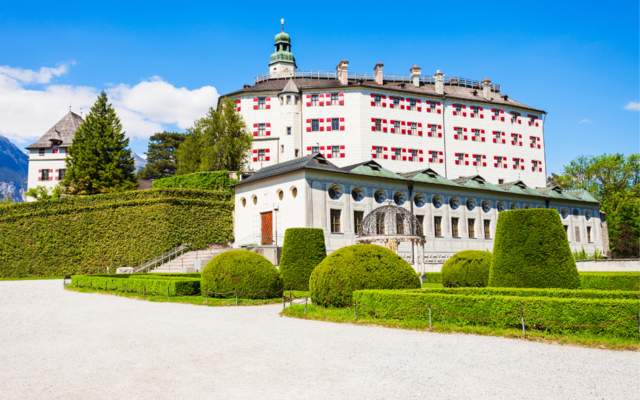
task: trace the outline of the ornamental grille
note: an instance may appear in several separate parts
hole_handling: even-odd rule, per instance
[[[387,204],[376,209],[366,216],[362,221],[360,228],[360,236],[423,236],[423,230],[422,226],[416,217],[409,211],[401,207],[391,204]]]

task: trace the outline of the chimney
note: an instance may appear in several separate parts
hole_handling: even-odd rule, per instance
[[[411,73],[412,82],[415,88],[420,86],[419,77],[421,73],[421,69],[418,67],[414,65],[414,67],[410,69]]]
[[[483,95],[484,99],[488,100],[490,99],[491,85],[491,81],[487,78],[483,80],[482,85],[483,91]]]
[[[444,73],[443,73],[439,70],[433,75],[435,79],[435,89],[436,93],[441,95],[444,94]]]
[[[348,66],[349,62],[346,60],[344,60],[340,62],[336,68],[337,74],[337,78],[343,86],[348,84]]]
[[[375,82],[379,84],[383,84],[383,64],[379,62],[379,63],[376,64],[374,68],[375,73],[374,74],[374,78]]]

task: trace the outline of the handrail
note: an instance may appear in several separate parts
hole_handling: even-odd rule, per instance
[[[165,260],[170,261],[178,256],[178,254],[183,255],[185,251],[189,248],[190,244],[184,243],[152,259],[147,261],[136,268],[134,268],[134,273],[137,273],[145,271],[146,273],[152,267],[154,268],[158,266],[158,264],[163,265],[165,262]]]

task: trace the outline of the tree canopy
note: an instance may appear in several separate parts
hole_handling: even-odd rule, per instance
[[[144,179],[153,180],[169,177],[175,175],[177,168],[176,151],[186,138],[186,134],[180,133],[163,131],[152,135],[148,146],[147,159],[147,165],[142,169],[138,171],[137,176]]]

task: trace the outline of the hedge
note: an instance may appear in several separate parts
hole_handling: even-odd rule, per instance
[[[72,287],[90,287],[98,290],[117,291],[124,291],[140,293],[164,295],[192,295],[200,293],[201,283],[199,279],[188,278],[178,279],[139,279],[132,277],[124,278],[118,278],[119,275],[105,275],[101,276],[91,275],[74,275],[72,278]]]
[[[640,299],[640,294],[632,291],[618,290],[604,291],[606,290],[587,290],[557,289],[519,288],[488,288],[466,287],[458,288],[427,288],[419,290],[435,293],[479,296],[477,295],[492,296],[507,296],[530,297],[570,298],[601,299]]]
[[[324,233],[323,229],[315,228],[290,228],[285,231],[285,235],[282,253],[279,268],[282,274],[285,288],[294,288],[305,291],[309,290],[309,280],[313,269],[323,261],[326,257],[326,249],[324,239]]]
[[[226,193],[186,189],[153,189],[141,191],[80,197],[72,197],[19,204],[0,208],[0,277],[54,276],[89,273],[106,273],[109,266],[111,274],[120,266],[135,267],[183,243],[191,243],[191,249],[202,248],[212,243],[223,243],[233,238],[233,203],[230,195]]]
[[[281,274],[271,262],[263,256],[247,250],[231,250],[219,254],[210,261],[202,271],[202,289],[211,292],[225,293],[238,291],[238,298],[261,298],[263,294],[267,298],[282,297],[283,282]],[[228,297],[231,295],[218,295],[211,293],[211,297]]]
[[[415,271],[407,262],[394,252],[382,246],[371,244],[358,244],[341,248],[333,252],[313,270],[310,280],[310,295],[313,302],[325,307],[341,307],[352,304],[352,291],[366,289],[407,289],[420,288],[420,281]]]
[[[223,191],[233,194],[234,190],[230,185],[239,182],[236,180],[230,179],[226,170],[221,171],[201,172],[183,175],[178,175],[160,179],[153,181],[153,188],[184,188],[208,190]]]
[[[611,290],[621,290],[640,291],[640,272],[581,272],[580,276],[582,283],[582,287],[586,289]]]
[[[495,287],[565,288],[570,289],[577,289],[581,287],[581,283],[578,273],[559,214],[551,209],[526,209],[505,211],[499,214],[493,249],[494,253],[488,286]]]
[[[435,283],[441,282],[442,281],[441,272],[427,272],[422,274],[425,278],[424,277],[424,282]]]
[[[623,299],[588,299],[504,296],[472,296],[444,294],[427,291],[364,290],[355,292],[353,297],[358,306],[358,313],[384,319],[399,318],[406,320],[414,320],[429,321],[428,305],[432,307],[432,324],[445,323],[461,326],[470,325],[482,325],[503,328],[512,328],[521,329],[520,310],[547,320],[572,325],[597,325],[628,319],[632,319],[619,324],[602,327],[572,327],[552,324],[524,314],[526,329],[544,330],[555,333],[588,333],[618,337],[638,338],[638,324],[636,317],[640,301]],[[509,317],[484,320],[464,319],[439,312],[435,309],[458,315],[469,317],[493,317],[516,313]],[[398,314],[421,310],[419,313],[407,314],[399,317],[382,314],[373,314],[361,305],[382,312]]]
[[[459,251],[446,261],[440,270],[442,274],[441,279],[444,286],[475,286],[486,287],[488,282],[490,269],[492,260],[492,253],[485,251],[473,250]]]

